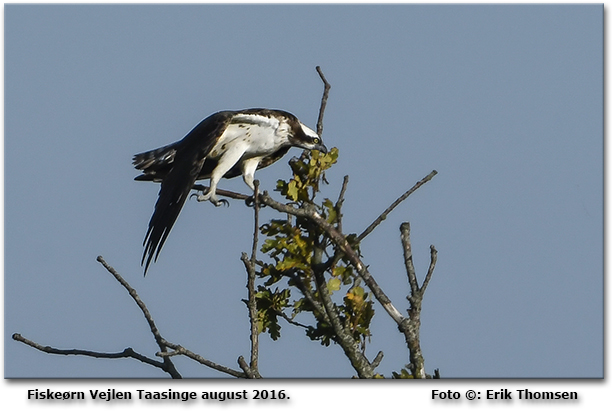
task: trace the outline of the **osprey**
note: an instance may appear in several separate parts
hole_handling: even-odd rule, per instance
[[[210,187],[208,191],[197,196],[197,201],[209,201],[217,206],[228,202],[217,198],[216,189],[221,178],[232,178],[242,174],[245,183],[255,191],[253,182],[256,169],[267,167],[284,156],[291,147],[328,152],[318,134],[303,124],[292,114],[281,110],[265,109],[247,109],[238,111],[221,111],[210,116],[203,120],[180,141],[160,148],[134,155],[133,162],[135,168],[143,172],[135,180],[161,182],[161,188],[143,245],[145,246],[141,264],[145,264],[145,276],[153,256],[155,261],[196,180],[210,178]]]

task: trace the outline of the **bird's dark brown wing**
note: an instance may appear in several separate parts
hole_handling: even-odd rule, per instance
[[[198,177],[207,156],[227,126],[233,112],[220,112],[208,117],[199,124],[182,140],[172,145],[175,152],[171,168],[163,178],[159,194],[144,242],[145,247],[141,263],[145,266],[144,271],[145,275],[152,260],[155,262],[186,200],[193,185]]]

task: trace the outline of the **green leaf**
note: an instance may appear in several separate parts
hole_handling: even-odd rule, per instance
[[[327,287],[330,292],[332,292],[340,290],[341,284],[342,283],[340,279],[341,278],[333,278],[329,280],[327,284]]]
[[[325,208],[327,217],[327,221],[331,224],[332,224],[336,221],[337,215],[336,209],[334,205],[330,199],[326,198],[323,203],[323,207]]]
[[[296,180],[291,180],[288,185],[287,187],[287,191],[286,196],[287,198],[293,201],[297,201],[298,199],[299,193]]]

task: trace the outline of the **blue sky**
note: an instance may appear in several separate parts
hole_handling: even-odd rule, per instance
[[[157,185],[133,181],[131,155],[179,140],[204,117],[218,110],[262,107],[286,109],[314,128],[322,89],[314,66],[320,65],[332,86],[325,118],[324,142],[341,153],[323,195],[336,199],[344,174],[350,176],[344,211],[344,230],[359,233],[404,191],[435,168],[440,174],[401,205],[362,245],[365,263],[398,308],[405,309],[407,285],[399,238],[399,223],[410,220],[415,264],[422,277],[427,270],[430,243],[438,248],[438,264],[423,305],[421,340],[428,373],[439,367],[443,376],[453,378],[603,377],[603,9],[602,5],[394,6],[5,6],[5,377],[166,377],[160,371],[131,360],[109,361],[45,355],[9,339],[15,331],[44,345],[117,352],[128,346],[151,356],[157,348],[140,313],[125,292],[94,259],[101,254],[141,293],[165,337],[215,361],[235,368],[237,356],[248,354],[248,321],[243,304],[246,278],[239,253],[250,250],[253,212],[237,202],[227,209],[190,201],[186,205],[159,258],[144,279],[140,265],[143,237],[159,191]],[[267,377],[350,377],[354,373],[338,346],[323,348],[286,324],[280,342],[262,336],[260,370]],[[379,305],[367,354],[386,353],[379,371],[388,376],[408,362],[405,343]],[[278,178],[289,178],[289,166],[283,161],[256,174],[264,189],[272,190]],[[187,359],[175,360],[185,377],[221,377]],[[220,187],[247,192],[245,184],[237,179]],[[261,218],[275,217],[268,209]]]

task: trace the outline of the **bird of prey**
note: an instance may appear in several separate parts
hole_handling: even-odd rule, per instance
[[[181,140],[172,144],[153,150],[137,154],[133,158],[134,167],[142,172],[135,180],[161,182],[161,188],[143,245],[145,246],[141,263],[145,266],[145,275],[152,260],[156,260],[196,180],[210,178],[210,189],[206,192],[197,196],[197,201],[209,201],[217,206],[228,202],[217,198],[216,189],[221,178],[232,178],[242,174],[245,183],[254,191],[254,174],[257,169],[267,167],[281,158],[293,147],[320,151],[326,153],[327,149],[317,133],[302,123],[292,114],[284,111],[272,109],[248,109],[236,111],[220,111],[204,119]]]

